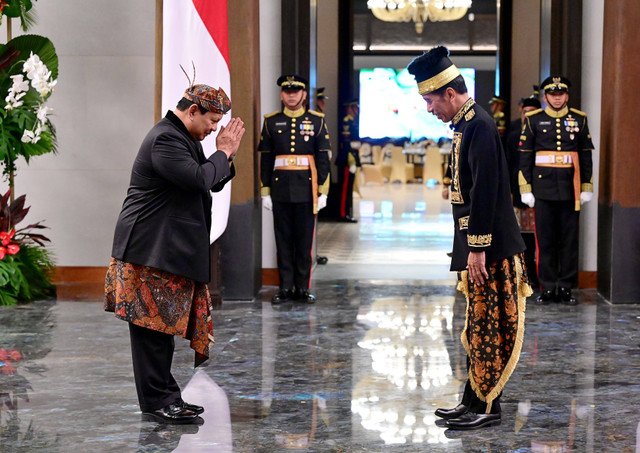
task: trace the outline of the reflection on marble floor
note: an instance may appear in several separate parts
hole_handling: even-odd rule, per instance
[[[209,362],[196,371],[191,367],[193,356],[186,340],[177,339],[173,372],[184,391],[185,399],[206,407],[201,426],[163,426],[141,421],[133,382],[127,326],[93,302],[40,302],[28,306],[0,309],[0,452],[290,452],[640,452],[640,313],[636,305],[610,306],[589,290],[580,291],[578,307],[529,305],[526,315],[526,329],[520,364],[507,385],[502,399],[503,424],[476,432],[451,432],[437,426],[434,408],[458,404],[465,376],[465,356],[459,337],[464,320],[465,301],[455,292],[453,275],[443,277],[435,264],[409,263],[403,273],[400,264],[382,278],[363,278],[358,275],[364,263],[343,262],[339,277],[327,270],[313,283],[320,302],[311,306],[291,303],[273,307],[268,301],[276,288],[265,288],[257,301],[227,302],[213,314],[216,339]],[[364,222],[353,225],[329,224],[331,231],[343,229],[344,247],[354,248]],[[389,241],[389,253],[398,254],[413,246],[401,239]],[[373,255],[370,264],[385,269],[384,254]],[[446,239],[434,242],[436,251],[444,253],[449,246]],[[412,267],[422,267],[420,275]]]

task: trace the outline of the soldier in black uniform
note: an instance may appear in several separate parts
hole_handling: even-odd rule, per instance
[[[504,147],[506,139],[508,126],[507,122],[507,118],[504,111],[507,105],[507,101],[499,96],[494,96],[489,102],[490,107],[494,122],[497,128]]]
[[[450,122],[454,132],[450,166],[450,192],[455,228],[451,270],[458,272],[459,282],[458,287],[467,297],[467,317],[462,339],[468,358],[468,376],[461,404],[451,409],[438,409],[434,414],[446,420],[445,426],[452,429],[476,429],[501,423],[500,397],[503,388],[517,364],[524,333],[524,311],[527,297],[532,292],[527,280],[522,253],[525,249],[516,220],[511,200],[508,170],[498,131],[491,116],[470,98],[460,72],[448,57],[448,49],[437,47],[410,62],[407,70],[415,76],[419,91],[427,105],[427,110],[443,122]]]
[[[563,76],[553,76],[543,80],[544,99],[548,105],[544,110],[539,109],[527,114],[520,142],[520,170],[518,177],[522,202],[531,207],[535,205],[538,275],[542,294],[536,299],[539,304],[546,304],[558,300],[570,305],[578,304],[570,292],[578,276],[578,242],[580,205],[591,200],[593,191],[592,168],[592,153],[593,147],[585,113],[568,107],[570,81]]]
[[[340,220],[347,222],[357,222],[352,213],[353,201],[353,189],[357,167],[361,166],[359,157],[359,153],[357,148],[352,147],[352,143],[359,142],[359,108],[357,100],[353,99],[346,103],[347,114],[343,119],[339,150],[336,160],[336,165],[338,169],[338,186],[340,189],[339,212]]]
[[[273,210],[274,225],[280,281],[280,291],[272,298],[272,303],[283,303],[291,298],[313,304],[316,299],[309,291],[312,261],[311,253],[316,213],[326,205],[329,182],[330,163],[329,158],[330,148],[329,135],[324,119],[324,114],[306,109],[307,81],[299,75],[282,75],[276,83],[282,88],[281,99],[284,106],[283,110],[266,115],[258,148],[261,153],[261,194],[265,208]]]

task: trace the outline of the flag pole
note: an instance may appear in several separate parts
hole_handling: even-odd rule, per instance
[[[161,110],[162,106],[162,64],[163,42],[163,0],[156,0],[156,12],[155,35],[155,69],[154,92],[154,123],[157,123],[161,118],[162,114]]]
[[[14,171],[10,169],[9,178],[10,198],[10,202],[13,203],[14,199]],[[6,17],[7,39],[7,44],[12,38],[12,19],[8,16]]]

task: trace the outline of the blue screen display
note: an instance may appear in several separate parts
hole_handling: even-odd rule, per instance
[[[452,132],[448,125],[441,122],[433,115],[427,112],[426,104],[420,95],[413,76],[406,69],[374,68],[374,69],[360,69],[360,104],[359,127],[360,137],[365,138],[378,139],[386,137],[397,138],[404,137],[412,141],[417,141],[423,138],[431,139],[435,141],[442,137],[451,138]],[[459,68],[466,83],[470,97],[475,97],[475,68]]]

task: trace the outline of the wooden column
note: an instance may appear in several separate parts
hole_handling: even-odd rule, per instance
[[[637,149],[637,125],[633,115],[638,106],[634,94],[637,88],[637,75],[640,70],[640,60],[636,57],[640,52],[640,34],[637,30],[637,25],[640,21],[640,11],[637,7],[637,0],[621,0],[614,2],[605,2],[603,55],[601,137],[598,219],[598,291],[612,303],[640,303],[640,280],[637,275],[640,268],[640,191],[637,184],[637,174],[640,167],[640,154]]]
[[[573,0],[541,0],[540,61],[540,82],[550,75],[563,75],[571,81],[570,98],[569,105],[577,108],[581,106],[582,40],[582,2]]]
[[[235,160],[236,176],[232,182],[231,205],[227,229],[219,240],[221,249],[220,266],[222,271],[223,299],[254,299],[261,287],[262,273],[261,250],[262,246],[261,233],[261,215],[259,189],[259,162],[257,152],[261,124],[260,105],[259,0],[228,0],[228,18],[232,112],[234,117],[239,117],[244,121],[246,132]]]

